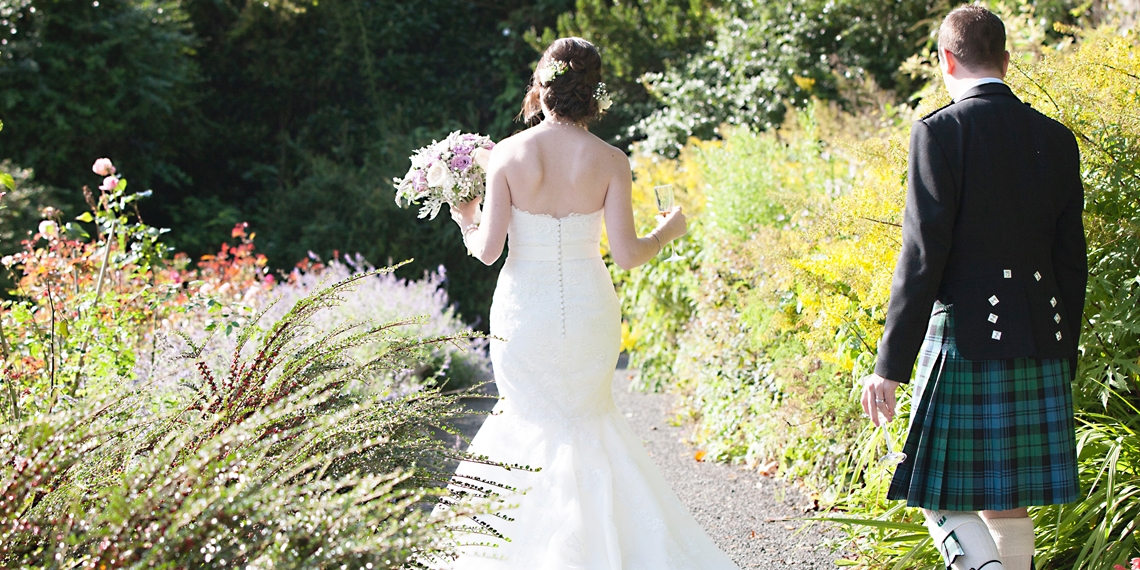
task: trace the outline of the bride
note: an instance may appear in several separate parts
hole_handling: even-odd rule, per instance
[[[501,142],[491,154],[482,222],[477,222],[478,201],[458,205],[452,211],[471,253],[488,265],[497,261],[509,236],[509,254],[497,283],[490,314],[491,341],[491,359],[501,400],[473,440],[469,451],[501,462],[542,468],[538,471],[505,470],[474,463],[461,463],[457,474],[469,481],[488,480],[512,486],[521,493],[504,499],[514,507],[488,524],[509,540],[474,534],[451,567],[457,569],[596,570],[733,569],[737,567],[712,542],[675,496],[612,401],[611,386],[620,346],[620,307],[598,246],[604,217],[612,259],[625,270],[642,265],[658,254],[664,245],[686,233],[686,220],[679,207],[660,218],[657,228],[645,237],[637,238],[631,204],[632,175],[627,155],[589,133],[585,126],[601,114],[599,98],[605,99],[599,52],[592,44],[576,37],[556,40],[541,57],[522,107],[523,118],[538,125]]]

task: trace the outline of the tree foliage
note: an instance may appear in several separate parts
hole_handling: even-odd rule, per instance
[[[673,156],[690,135],[705,139],[715,138],[721,123],[767,129],[781,124],[787,107],[803,107],[812,97],[843,101],[852,91],[850,84],[871,81],[888,90],[909,85],[898,70],[901,63],[926,45],[934,4],[933,0],[900,0],[892,2],[866,2],[855,0],[788,0],[776,2],[741,0],[730,4],[724,11],[723,23],[707,48],[669,66],[664,72],[650,74],[644,79],[662,107],[637,126],[647,139],[648,148]]]
[[[8,122],[0,153],[22,168],[32,168],[41,184],[67,189],[67,210],[79,210],[79,188],[94,181],[68,168],[95,155],[110,156],[132,172],[135,185],[155,190],[154,199],[140,206],[149,224],[172,227],[171,243],[194,256],[212,252],[236,222],[252,221],[273,266],[288,267],[312,251],[327,259],[337,250],[362,253],[371,260],[417,258],[406,271],[416,275],[445,264],[451,277],[467,283],[454,297],[469,320],[486,313],[494,275],[466,255],[457,231],[447,221],[423,222],[392,204],[391,178],[405,171],[411,150],[456,129],[482,132],[500,139],[510,134],[535,53],[523,37],[528,29],[549,27],[570,5],[568,0],[481,2],[357,0],[343,2],[187,0],[183,2],[43,0],[4,0],[0,7],[11,26],[0,49],[0,117]]]
[[[558,36],[579,36],[597,45],[602,52],[605,81],[614,98],[615,105],[595,130],[602,138],[623,146],[640,136],[631,127],[659,107],[641,80],[646,73],[659,73],[683,61],[714,37],[721,16],[716,9],[724,4],[724,0],[654,0],[646,1],[624,0],[576,0],[573,11],[565,12],[558,18],[557,31],[547,28],[540,39],[532,36],[531,40],[537,49],[543,49]]]

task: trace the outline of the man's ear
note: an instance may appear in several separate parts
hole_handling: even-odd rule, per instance
[[[953,53],[947,49],[943,48],[939,48],[940,61],[943,68],[947,74],[952,75],[957,72],[959,65]]]
[[[1004,58],[1002,66],[1001,74],[1001,78],[1004,79],[1004,78],[1008,72],[1010,61],[1010,52],[1005,50],[1004,54]]]

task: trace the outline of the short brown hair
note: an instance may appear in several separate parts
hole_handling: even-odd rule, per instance
[[[553,113],[576,123],[591,122],[600,116],[601,110],[595,94],[602,79],[601,55],[594,45],[582,38],[571,37],[557,39],[545,50],[532,75],[520,114],[528,125],[538,121],[542,111],[540,99]],[[566,70],[543,85],[539,73],[552,61],[558,61],[566,65]]]
[[[1004,64],[1006,37],[1004,25],[999,17],[981,5],[975,4],[966,4],[956,8],[947,15],[940,25],[938,39],[939,48],[950,51],[962,65],[971,70],[988,69],[1001,70]]]

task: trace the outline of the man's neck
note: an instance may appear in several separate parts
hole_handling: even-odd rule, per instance
[[[979,73],[960,76],[946,76],[945,81],[946,87],[952,98],[956,101],[964,94],[972,88],[980,84],[987,83],[994,83],[1003,82],[1003,79],[996,73]]]

